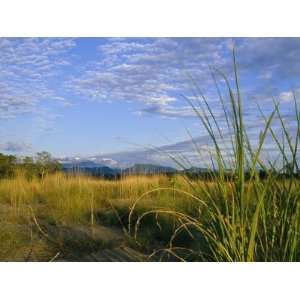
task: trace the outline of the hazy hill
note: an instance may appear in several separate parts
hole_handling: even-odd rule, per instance
[[[65,172],[81,172],[97,176],[116,176],[122,174],[127,175],[132,174],[141,175],[145,175],[165,173],[173,173],[177,172],[176,169],[169,167],[151,164],[134,164],[132,167],[126,168],[122,170],[118,168],[113,168],[91,161],[86,160],[84,161],[70,161],[62,163],[62,167]]]
[[[177,171],[176,169],[169,167],[157,165],[149,164],[136,164],[131,167],[127,168],[123,171],[121,172],[124,174],[135,174],[139,175],[146,174],[151,174],[170,173],[176,173]]]

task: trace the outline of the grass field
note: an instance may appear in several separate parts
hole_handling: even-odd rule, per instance
[[[0,239],[1,243],[0,252],[0,260],[50,260],[59,252],[61,259],[84,259],[84,256],[94,251],[114,247],[113,242],[117,240],[117,246],[123,245],[130,245],[137,249],[147,250],[150,245],[145,242],[157,233],[149,223],[143,234],[144,243],[142,248],[129,233],[128,221],[130,210],[135,201],[139,200],[132,215],[132,228],[138,215],[150,209],[161,207],[180,210],[186,212],[191,211],[195,206],[189,195],[181,195],[180,200],[177,196],[178,192],[169,189],[175,188],[188,190],[188,185],[182,178],[170,179],[165,176],[132,176],[116,181],[103,180],[80,176],[73,177],[58,173],[42,179],[27,179],[21,175],[14,178],[0,181],[0,210],[1,214]],[[71,241],[65,241],[66,237]]]
[[[235,212],[236,208],[234,186],[232,182],[227,182],[222,186],[215,182],[188,179],[182,176],[169,177],[161,175],[151,176],[133,176],[114,181],[96,179],[83,176],[72,177],[57,173],[41,179],[27,179],[22,176],[0,181],[0,211],[1,215],[0,228],[0,261],[16,261],[85,260],[132,260],[137,261],[151,260],[234,261],[290,261],[299,260],[299,197],[300,182],[296,180],[280,180],[265,190],[265,182],[246,184],[247,196],[245,203],[248,212],[242,216],[240,211]],[[258,203],[261,210],[257,214]],[[253,230],[256,231],[252,242]],[[221,199],[222,195],[226,195],[226,199]]]

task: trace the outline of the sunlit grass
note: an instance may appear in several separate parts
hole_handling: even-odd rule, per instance
[[[59,237],[53,242],[53,236],[48,240],[47,231],[49,227],[62,228],[89,228],[92,232],[99,224],[121,228],[127,235],[128,229],[128,218],[130,209],[136,200],[142,196],[136,209],[138,214],[154,207],[167,207],[187,210],[189,205],[177,197],[177,193],[171,190],[175,183],[166,176],[129,176],[117,181],[104,180],[83,176],[68,176],[64,174],[58,173],[41,179],[36,178],[30,179],[20,174],[14,178],[0,180],[0,210],[1,218],[0,225],[2,229],[0,237],[2,250],[1,260],[12,259],[16,252],[15,259],[20,261],[20,250],[24,259],[30,251],[33,241],[46,244],[50,241],[49,249],[45,249],[43,259],[48,258],[50,260],[57,248],[56,242],[59,243]],[[179,176],[176,180],[179,189],[187,183]],[[156,190],[144,196],[147,191]],[[4,253],[11,253],[6,258]],[[167,190],[160,190],[163,186]],[[137,218],[135,213],[133,220]]]
[[[237,261],[251,260],[240,256],[245,252],[240,235],[245,234],[244,240],[250,242],[253,221],[260,195],[264,193],[264,200],[257,226],[253,260],[298,260],[299,237],[294,235],[299,223],[297,216],[299,209],[295,201],[299,196],[299,180],[275,180],[271,186],[267,179],[261,181],[245,182],[247,215],[245,229],[241,227],[236,219],[234,226],[232,217],[236,203],[234,182],[224,182],[222,188],[217,181],[191,180],[182,176],[167,177],[162,175],[147,177],[140,176],[126,177],[118,181],[103,180],[81,176],[72,177],[57,173],[46,177],[42,180],[38,179],[29,180],[22,176],[0,181],[1,243],[1,260],[25,260],[33,244],[35,259],[50,260],[59,250],[60,237],[51,236],[50,244],[47,238],[48,225],[57,228],[89,228],[91,231],[99,225],[121,228],[131,244],[141,249],[156,259]],[[291,248],[296,253],[291,256]],[[231,237],[234,233],[236,240]],[[288,194],[290,200],[286,201]]]

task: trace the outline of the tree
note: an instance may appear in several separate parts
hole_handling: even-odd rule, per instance
[[[5,155],[1,153],[0,154],[0,177],[9,177],[14,175],[14,171],[16,166],[16,162],[17,160],[15,156],[11,155]]]
[[[37,175],[37,170],[35,162],[34,164],[34,159],[32,157],[26,156],[22,161],[22,167],[25,172],[26,176],[26,177],[31,178]]]
[[[37,153],[36,166],[40,177],[44,178],[44,176],[50,173],[54,173],[59,170],[61,169],[61,167],[58,161],[54,160],[51,156],[51,154],[45,151],[43,151]]]
[[[24,167],[25,166],[30,165],[30,166],[34,164],[34,161],[32,157],[26,156],[23,160]]]

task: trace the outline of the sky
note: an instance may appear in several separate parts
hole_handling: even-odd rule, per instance
[[[281,101],[281,107],[287,125],[294,123],[293,89],[297,94],[300,87],[300,38],[0,38],[0,152],[18,155],[32,155],[39,151],[46,150],[56,157],[84,157],[124,152],[150,146],[177,145],[190,139],[187,129],[193,137],[205,145],[208,139],[207,134],[186,100],[194,101],[201,90],[220,122],[223,131],[227,131],[211,71],[217,69],[225,73],[233,84],[232,46],[235,46],[246,121],[251,136],[255,139],[262,123],[257,107],[257,102],[267,115],[271,112],[272,96]],[[220,83],[221,92],[226,96],[226,90],[221,78],[217,78]]]

